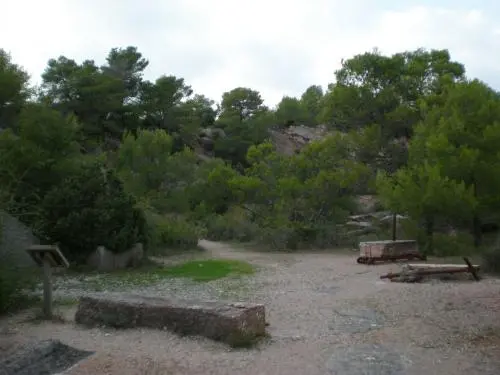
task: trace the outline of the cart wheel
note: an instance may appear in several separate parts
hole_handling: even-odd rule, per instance
[[[360,264],[365,264],[366,262],[366,258],[364,257],[361,257],[357,258],[357,263]]]

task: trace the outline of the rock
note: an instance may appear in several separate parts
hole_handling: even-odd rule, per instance
[[[388,215],[379,219],[380,221],[385,222],[392,222],[393,220],[393,215]],[[405,220],[409,218],[407,216],[399,215],[400,214],[396,215],[396,221],[399,222],[402,220]]]
[[[369,213],[375,211],[379,202],[377,197],[373,195],[360,195],[355,198],[358,208],[360,213]]]
[[[141,243],[137,243],[130,249],[122,253],[114,253],[107,249],[103,246],[99,246],[94,253],[90,255],[87,261],[87,264],[100,271],[108,271],[138,266],[144,257],[143,245]]]
[[[77,323],[88,326],[96,326],[103,325],[118,328],[126,328],[143,327],[159,329],[166,329],[184,335],[199,335],[227,343],[233,346],[246,345],[261,336],[265,335],[265,306],[258,304],[231,304],[215,301],[199,301],[177,300],[134,295],[106,294],[106,295],[81,298],[75,317]]]
[[[21,347],[5,358],[0,358],[0,373],[7,375],[42,375],[59,373],[72,367],[74,364],[91,355],[92,352],[80,350],[66,345],[57,340],[46,340],[29,343]]]
[[[270,131],[271,140],[275,146],[278,153],[286,155],[292,155],[299,151],[312,141],[323,139],[330,134],[330,133],[326,125],[320,125],[313,127],[299,125],[297,126],[292,126],[284,128],[280,127],[277,127]]]
[[[226,135],[223,129],[215,128],[205,128],[200,131],[197,137],[197,142],[199,147],[197,147],[197,153],[201,155],[209,156],[213,156],[212,154],[216,140],[220,138],[225,138]]]
[[[0,261],[7,262],[6,258],[13,266],[20,267],[36,267],[36,264],[27,253],[26,250],[29,246],[40,244],[39,240],[33,233],[30,228],[13,216],[5,212],[0,210]]]
[[[352,215],[348,217],[350,220],[355,222],[366,221],[371,220],[375,218],[376,213],[368,213],[366,214]]]
[[[373,224],[369,222],[363,221],[349,221],[345,224],[348,226],[351,226],[361,228],[369,228],[373,226]]]

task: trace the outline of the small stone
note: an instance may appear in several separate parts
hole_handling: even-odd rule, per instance
[[[235,303],[232,303],[231,306],[238,308],[244,308],[247,306],[243,303],[239,302]]]

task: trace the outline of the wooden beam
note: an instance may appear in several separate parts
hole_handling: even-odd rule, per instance
[[[473,276],[476,281],[479,281],[480,279],[480,278],[477,273],[477,271],[478,267],[472,265],[470,261],[467,257],[463,257],[464,262],[467,264],[467,267],[469,271]]]
[[[412,269],[416,269],[437,268],[468,268],[468,265],[452,264],[428,264],[424,263],[416,264],[411,263],[407,264],[407,266]],[[478,269],[481,267],[478,265],[473,265],[471,266]]]

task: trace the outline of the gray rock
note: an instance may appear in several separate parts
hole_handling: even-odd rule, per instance
[[[373,224],[369,222],[363,221],[349,221],[345,224],[348,226],[356,227],[361,228],[369,228],[373,226]]]
[[[102,246],[99,246],[94,253],[90,255],[87,261],[87,264],[100,271],[109,271],[126,268],[127,267],[134,267],[140,264],[144,256],[143,244],[137,243],[130,249],[122,253],[114,253]]]
[[[7,258],[16,266],[37,266],[31,258],[26,252],[26,249],[31,246],[40,243],[39,239],[35,237],[30,228],[25,225],[16,218],[0,210],[0,258]]]
[[[0,374],[5,375],[51,375],[66,370],[76,363],[92,354],[92,352],[79,350],[64,344],[56,340],[46,340],[28,344],[15,351],[6,358],[0,359]]]

